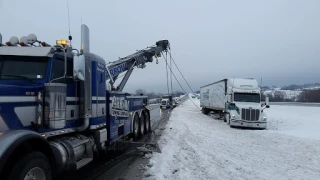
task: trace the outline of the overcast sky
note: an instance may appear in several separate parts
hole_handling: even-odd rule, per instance
[[[69,0],[71,25],[71,32],[74,39],[72,43],[74,47],[80,48],[80,29],[81,21],[89,26],[91,38],[91,52],[103,57],[107,62],[112,61],[154,44],[160,39],[167,39],[171,42],[172,54],[174,59],[193,88],[197,90],[201,86],[228,77],[253,77],[258,79],[262,77],[264,85],[282,85],[320,82],[320,0],[235,0],[231,1],[203,0],[164,0],[160,1],[140,0],[118,0],[114,1],[98,0],[91,1],[77,0]],[[68,38],[67,0],[0,0],[0,32],[3,36],[3,41],[8,41],[11,36],[21,37],[30,33],[35,33],[39,40],[54,44],[56,39]],[[145,89],[149,91],[164,92],[166,88],[166,76],[165,63],[162,58],[159,64],[149,63],[145,69],[135,69],[124,90],[132,92],[139,88]],[[189,90],[178,73],[174,68],[174,72],[185,89]],[[174,90],[181,90],[174,79]]]

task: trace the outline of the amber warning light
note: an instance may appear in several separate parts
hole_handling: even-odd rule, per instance
[[[70,45],[69,41],[65,40],[57,40],[56,43],[58,45],[66,46],[70,46]]]

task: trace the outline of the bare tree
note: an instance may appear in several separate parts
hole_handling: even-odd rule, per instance
[[[320,89],[315,89],[317,90],[303,90],[303,92],[299,95],[298,100],[301,102],[320,102]]]
[[[146,91],[142,89],[138,89],[135,91],[135,95],[145,95],[146,93]]]

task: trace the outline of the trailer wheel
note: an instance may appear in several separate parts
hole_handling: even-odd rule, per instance
[[[52,178],[52,172],[51,167],[48,160],[46,156],[40,152],[32,152],[28,154],[27,154],[19,161],[15,165],[12,170],[11,174],[10,174],[8,179],[11,180],[31,180],[36,179],[47,180],[51,180]]]
[[[209,114],[209,110],[206,108],[202,108],[202,113],[206,115]]]
[[[137,114],[134,115],[133,130],[133,139],[136,140],[139,138],[139,133],[140,129],[139,122],[139,118]]]
[[[144,112],[141,113],[140,122],[140,136],[143,136],[145,133],[145,121]]]
[[[150,131],[151,133],[151,129],[150,118],[149,114],[146,110],[145,115],[145,134],[149,133]]]

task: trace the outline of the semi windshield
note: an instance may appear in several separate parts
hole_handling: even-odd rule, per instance
[[[48,62],[48,57],[40,57],[20,56],[0,56],[0,79],[43,79],[46,73],[46,70]]]
[[[246,93],[234,93],[234,101],[243,102],[249,102],[260,103],[260,94]]]

